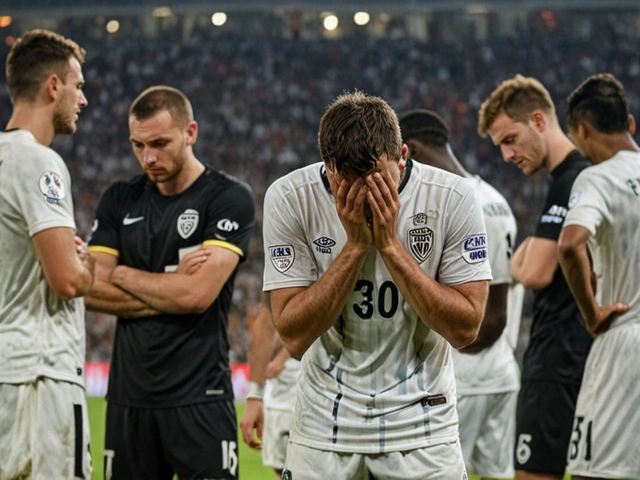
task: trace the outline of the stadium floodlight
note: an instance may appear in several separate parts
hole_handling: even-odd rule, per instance
[[[120,26],[119,21],[115,20],[110,20],[106,25],[106,29],[108,33],[115,33],[119,30]]]
[[[152,11],[152,15],[157,18],[163,18],[170,17],[174,14],[173,13],[170,7],[157,7]]]
[[[339,22],[337,15],[331,14],[325,17],[323,21],[323,25],[326,30],[331,31],[335,30],[338,26]]]
[[[10,16],[0,16],[0,28],[4,28],[9,26],[12,22],[12,17]]]
[[[354,13],[354,22],[358,25],[363,26],[369,23],[370,19],[370,17],[369,13],[362,11]]]
[[[227,16],[226,13],[222,12],[217,12],[212,15],[211,20],[213,25],[217,26],[221,26],[225,24],[227,20]]]

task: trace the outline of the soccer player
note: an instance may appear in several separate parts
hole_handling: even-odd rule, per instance
[[[26,33],[13,44],[6,61],[7,84],[13,101],[13,112],[4,132],[0,134],[0,323],[0,478],[90,478],[92,470],[89,449],[89,431],[84,384],[85,345],[84,306],[81,297],[92,285],[95,265],[84,242],[76,236],[70,174],[62,158],[49,147],[55,135],[75,133],[79,111],[88,104],[82,90],[84,81],[81,68],[86,52],[73,41],[47,30],[33,30]]]
[[[105,454],[105,479],[172,478],[175,472],[180,478],[234,479],[238,477],[237,430],[228,354],[227,316],[230,308],[236,268],[245,257],[255,216],[254,200],[248,186],[201,163],[192,151],[199,132],[190,102],[181,91],[165,86],[155,86],[144,91],[134,101],[129,110],[130,143],[144,173],[129,180],[116,182],[105,191],[99,203],[89,248],[97,263],[96,283],[85,299],[88,308],[118,316],[107,396]]]
[[[485,227],[481,207],[469,182],[458,176],[407,160],[408,148],[402,144],[397,115],[384,100],[358,92],[342,95],[328,107],[319,124],[319,147],[323,161],[297,170],[275,181],[266,192],[264,210],[265,277],[263,290],[270,292],[273,320],[285,346],[295,358],[302,358],[294,417],[283,479],[368,478],[402,479],[461,478],[466,474],[459,442],[454,377],[449,345],[460,348],[474,342],[484,312],[491,276],[487,256]]]
[[[571,433],[575,404],[591,340],[585,329],[583,320],[558,264],[557,242],[567,209],[571,185],[580,171],[587,166],[587,162],[560,128],[554,105],[548,92],[540,82],[533,78],[518,75],[501,83],[482,105],[479,114],[478,131],[483,136],[490,135],[493,142],[500,147],[504,160],[515,164],[528,176],[541,169],[550,173],[552,178],[543,210],[534,235],[524,240],[513,255],[510,264],[512,278],[526,287],[534,290],[533,317],[529,344],[524,355],[516,417],[515,467],[517,480],[542,479],[562,479],[566,464],[566,454]]]
[[[511,287],[509,263],[517,233],[516,220],[505,198],[488,183],[466,171],[453,154],[449,141],[450,135],[448,127],[440,116],[430,110],[414,110],[402,116],[400,122],[402,137],[409,149],[410,158],[421,163],[442,169],[467,179],[475,189],[482,206],[487,232],[487,246],[493,279],[490,285],[487,306],[477,339],[470,345],[459,350],[452,350],[457,389],[457,403],[460,426],[460,440],[467,470],[483,478],[514,478],[513,455],[515,428],[515,411],[519,386],[519,370],[512,347],[508,342],[506,324],[515,322],[515,329],[519,328],[520,318],[507,318],[509,296],[522,302],[521,285]]]
[[[560,262],[572,292],[584,317],[588,331],[595,337],[586,365],[585,372],[578,399],[568,457],[568,470],[573,479],[590,478],[640,478],[640,444],[636,438],[640,425],[640,412],[637,405],[640,400],[640,291],[638,284],[640,273],[640,148],[632,138],[636,125],[629,113],[624,88],[612,74],[598,74],[587,78],[568,98],[568,126],[571,137],[593,165],[581,172],[573,185],[570,206],[559,241]],[[597,277],[597,293],[591,281]],[[591,265],[588,251],[594,261]]]
[[[269,302],[269,294],[263,294],[263,302],[259,313],[255,320],[249,354],[250,380],[246,407],[240,425],[244,441],[250,448],[261,449],[263,466],[272,467],[278,479],[282,477],[296,396],[296,384],[300,362],[291,357],[280,341],[271,317]]]

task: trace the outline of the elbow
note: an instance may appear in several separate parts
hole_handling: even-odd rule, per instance
[[[540,290],[546,287],[552,283],[553,277],[553,273],[549,274],[547,273],[535,272],[523,275],[520,279],[520,283],[527,289]]]
[[[565,235],[561,235],[558,244],[558,251],[559,259],[561,264],[565,263],[571,260],[577,256],[577,252],[578,248],[573,242],[569,241]]]
[[[191,313],[202,314],[213,304],[213,300],[207,297],[201,296],[193,296],[187,300],[186,305],[187,313]]]
[[[88,291],[92,284],[76,284],[70,281],[63,281],[49,284],[54,293],[60,297],[66,300],[72,299],[84,295]]]
[[[297,360],[301,360],[302,357],[309,347],[310,346],[306,344],[301,340],[287,338],[280,336],[281,340],[284,346],[292,357]]]
[[[477,339],[480,327],[480,322],[478,322],[477,325],[471,326],[464,328],[459,329],[451,334],[448,339],[448,340],[452,347],[456,349],[460,349],[465,347],[473,343]]]

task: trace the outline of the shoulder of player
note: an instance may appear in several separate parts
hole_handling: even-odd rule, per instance
[[[227,191],[232,194],[237,195],[247,195],[253,198],[253,192],[251,186],[246,182],[236,177],[206,165],[206,169],[204,173],[205,188],[215,190],[217,195]]]
[[[30,133],[24,132],[27,135],[16,137],[15,141],[9,140],[3,143],[2,148],[8,150],[8,154],[2,157],[12,163],[12,167],[18,170],[28,171],[32,169],[54,168],[60,170],[60,173],[67,173],[68,169],[62,157],[56,151],[49,147],[37,143]]]
[[[323,173],[323,165],[321,161],[313,164],[297,169],[275,180],[268,188],[265,195],[265,198],[281,197],[285,198],[289,197],[292,192],[296,192],[303,188],[319,188],[324,190],[328,190],[328,181]]]
[[[435,167],[418,163],[414,161],[412,167],[411,175],[416,177],[420,183],[424,184],[429,188],[438,188],[464,197],[470,192],[476,190],[476,182],[474,179],[460,176]]]

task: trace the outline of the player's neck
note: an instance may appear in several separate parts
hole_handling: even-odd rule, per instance
[[[55,131],[49,110],[44,107],[40,108],[36,106],[24,104],[17,104],[14,108],[12,116],[7,124],[6,129],[23,129],[32,133],[38,143],[49,147],[55,135]]]
[[[550,173],[558,167],[576,147],[562,131],[560,130],[550,133],[551,136],[547,143],[547,147],[548,155],[546,160],[543,165],[545,170]]]
[[[184,192],[196,181],[205,170],[205,166],[192,155],[194,154],[190,154],[183,167],[177,175],[167,182],[157,183],[156,185],[161,194],[165,196],[173,196]]]

